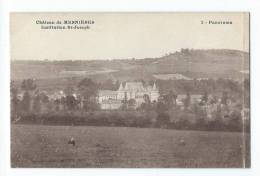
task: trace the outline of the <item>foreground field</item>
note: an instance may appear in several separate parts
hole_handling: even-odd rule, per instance
[[[12,167],[125,167],[129,168],[136,167],[164,167],[166,168],[173,167],[240,167],[249,166],[249,135],[245,135],[247,145],[244,147],[241,133],[222,132],[207,132],[181,131],[161,129],[144,129],[121,127],[97,127],[55,126],[22,125],[11,125],[11,163]],[[75,137],[76,146],[69,145],[68,141],[71,137]],[[247,158],[243,162],[243,157]],[[184,143],[180,143],[183,139]]]

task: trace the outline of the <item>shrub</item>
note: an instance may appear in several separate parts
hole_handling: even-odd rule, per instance
[[[251,121],[247,120],[242,123],[242,118],[239,112],[234,111],[229,115],[228,119],[223,120],[221,116],[216,117],[210,120],[206,119],[204,116],[198,117],[190,111],[182,111],[177,109],[173,111],[167,111],[159,113],[158,114],[154,111],[149,112],[137,111],[98,111],[88,112],[77,110],[79,111],[63,111],[43,113],[33,113],[25,112],[19,114],[21,118],[17,123],[37,124],[56,125],[79,125],[102,126],[114,126],[137,127],[151,127],[168,128],[175,129],[192,130],[225,131],[243,131],[242,125],[246,125],[245,126],[244,130],[250,131],[250,122]]]
[[[170,122],[170,116],[165,112],[161,112],[163,113],[159,113],[156,120],[157,124],[157,126],[162,127],[166,127]]]

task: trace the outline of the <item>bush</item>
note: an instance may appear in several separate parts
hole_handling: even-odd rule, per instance
[[[167,113],[163,112],[164,113],[159,113],[157,117],[156,122],[158,127],[167,127],[170,122],[170,117]]]
[[[154,127],[175,129],[186,130],[196,130],[219,131],[239,131],[246,130],[248,133],[250,129],[250,121],[248,120],[242,123],[241,116],[239,112],[232,112],[228,119],[224,119],[220,116],[217,118],[209,120],[203,116],[202,117],[198,117],[191,112],[187,111],[183,111],[176,109],[177,110],[163,112],[158,114],[154,111],[147,112],[139,111],[95,111],[91,112],[79,111],[63,111],[43,113],[30,113],[26,112],[20,113],[21,120],[15,123],[35,124],[58,125],[78,125],[101,126],[114,126],[137,127]],[[242,125],[246,125],[245,126],[244,130]]]

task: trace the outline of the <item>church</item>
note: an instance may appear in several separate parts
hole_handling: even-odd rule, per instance
[[[141,104],[145,102],[144,97],[146,95],[148,96],[151,102],[157,102],[159,97],[159,91],[155,83],[151,86],[144,86],[142,82],[126,82],[124,85],[121,83],[117,91],[106,90],[100,90],[98,93],[98,102],[100,105],[101,109],[108,109],[106,110],[119,109],[122,105],[124,100],[130,101],[128,100],[132,99],[135,100],[135,108],[139,107]]]

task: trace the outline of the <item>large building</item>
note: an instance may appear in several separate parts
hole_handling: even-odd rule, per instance
[[[144,98],[146,94],[148,96],[151,102],[158,101],[159,95],[159,91],[155,83],[154,84],[153,86],[147,86],[145,87],[142,82],[126,82],[124,86],[123,86],[122,82],[120,85],[118,89],[119,90],[114,91],[108,90],[100,90],[98,94],[98,101],[100,105],[101,109],[119,109],[122,105],[124,100],[128,101],[131,99],[135,100],[135,107],[139,107],[141,104],[145,102]]]

